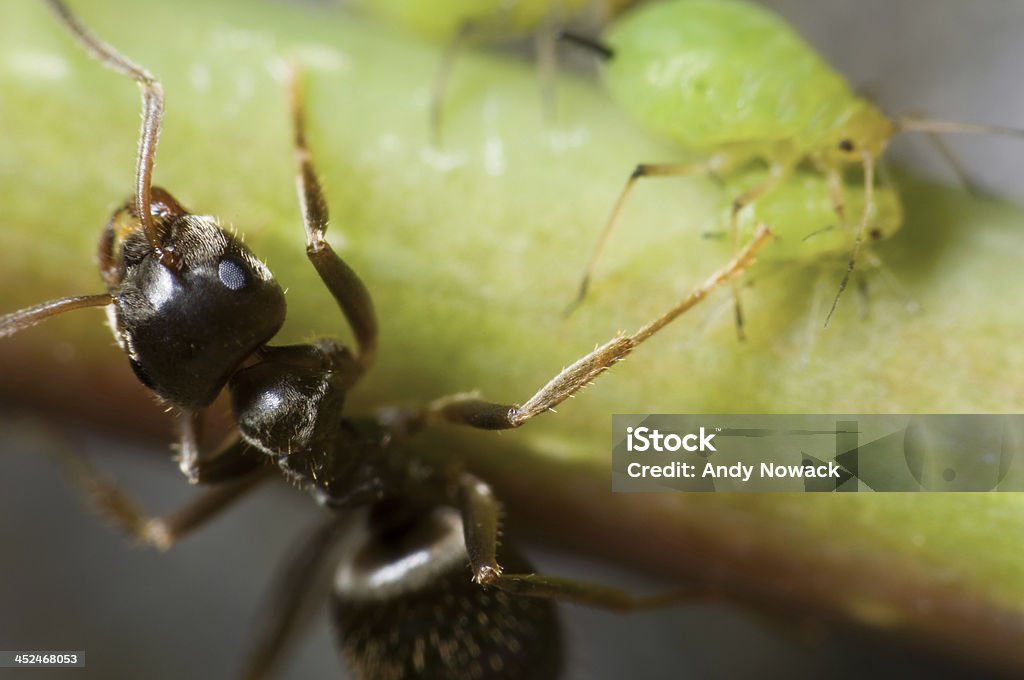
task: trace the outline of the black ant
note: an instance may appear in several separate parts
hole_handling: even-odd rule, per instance
[[[191,483],[217,485],[174,514],[150,519],[117,487],[103,479],[82,460],[71,460],[76,482],[109,520],[141,542],[166,549],[277,471],[336,513],[303,544],[273,592],[272,609],[243,675],[250,679],[268,674],[288,637],[311,577],[328,557],[341,554],[334,577],[333,617],[343,653],[362,678],[554,678],[559,672],[562,657],[553,599],[621,610],[650,606],[695,593],[692,589],[641,599],[602,585],[538,574],[508,545],[501,552],[507,571],[496,561],[501,509],[489,485],[464,469],[433,466],[402,446],[406,439],[430,424],[445,423],[494,430],[517,428],[578,392],[637,346],[748,266],[771,235],[765,227],[723,269],[657,319],[631,335],[618,335],[563,370],[522,405],[494,404],[470,395],[444,397],[415,410],[387,410],[373,417],[343,417],[344,398],[372,366],[377,350],[377,321],[369,290],[324,240],[329,214],[305,138],[299,68],[292,68],[290,95],[299,200],[305,226],[308,258],[341,309],[357,340],[354,352],[331,338],[289,347],[268,345],[285,321],[285,295],[266,266],[212,217],[191,214],[168,191],[150,184],[164,107],[164,93],[157,78],[90,33],[60,0],[47,0],[61,21],[96,60],[140,84],[144,109],[133,198],[115,212],[100,235],[99,262],[107,293],[54,300],[0,317],[0,337],[13,334],[55,315],[86,307],[107,307],[113,332],[140,381],[178,414],[179,466]],[[202,414],[226,388],[236,428],[233,437],[212,454],[202,455],[198,441]]]

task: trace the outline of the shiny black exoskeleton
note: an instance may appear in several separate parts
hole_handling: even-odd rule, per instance
[[[298,70],[293,68],[291,103],[300,202],[308,258],[337,303],[357,339],[355,351],[330,338],[295,346],[270,346],[285,319],[285,295],[266,266],[212,217],[192,214],[150,179],[165,104],[160,82],[90,33],[60,0],[46,0],[78,41],[106,67],[133,78],[142,88],[143,116],[134,196],[109,221],[99,241],[100,272],[108,292],[52,301],[0,317],[0,337],[15,333],[55,315],[84,307],[106,306],[116,338],[141,382],[178,413],[180,468],[191,482],[214,486],[180,511],[161,518],[146,518],[124,494],[81,461],[75,461],[76,483],[89,489],[88,500],[127,533],[151,545],[165,549],[245,494],[274,469],[336,513],[293,554],[276,589],[243,678],[265,677],[294,629],[299,607],[324,565],[335,568],[333,614],[341,648],[360,678],[388,680],[423,678],[459,680],[556,678],[561,666],[561,646],[553,598],[624,610],[676,598],[679,594],[641,599],[596,584],[535,574],[513,548],[503,548],[503,560],[515,573],[505,573],[496,560],[501,508],[488,483],[456,466],[440,468],[423,461],[405,446],[405,440],[429,424],[446,423],[485,429],[515,428],[566,400],[724,282],[742,272],[769,236],[766,229],[703,286],[633,335],[618,335],[563,370],[521,405],[495,404],[467,395],[447,396],[416,409],[357,418],[343,416],[346,396],[372,366],[377,350],[377,318],[366,286],[324,240],[329,215],[305,138]],[[200,452],[197,434],[202,412],[226,389],[229,393],[236,433],[209,456]]]

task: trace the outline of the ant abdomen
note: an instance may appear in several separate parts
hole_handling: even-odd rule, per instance
[[[285,295],[267,267],[235,236],[224,230],[212,216],[190,214],[166,191],[154,187],[151,214],[164,252],[174,254],[169,264],[158,257],[131,206],[114,214],[101,241],[101,268],[113,301],[111,325],[138,378],[167,402],[194,411],[210,405],[242,361],[275,335],[285,320]]]
[[[512,595],[499,589],[480,587],[467,576],[467,558],[461,513],[453,507],[416,508],[405,503],[383,503],[360,513],[342,548],[343,556],[335,573],[332,615],[338,641],[346,659],[361,680],[402,680],[421,677],[437,680],[493,680],[511,678],[549,680],[558,677],[562,662],[561,632],[552,600]],[[534,570],[522,557],[504,545],[502,552],[503,563],[512,571],[528,573]]]

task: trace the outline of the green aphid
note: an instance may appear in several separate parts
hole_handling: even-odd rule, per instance
[[[401,27],[410,32],[438,41],[449,41],[458,34],[476,26],[482,31],[487,29],[497,40],[529,35],[548,19],[559,15],[572,16],[581,13],[593,4],[591,0],[467,0],[358,0],[357,4],[368,12]]]
[[[634,0],[354,0],[354,4],[366,13],[398,26],[408,32],[447,45],[434,82],[430,107],[430,130],[435,142],[440,141],[441,117],[447,83],[456,55],[465,45],[502,43],[535,35],[544,97],[550,101],[555,58],[554,49],[556,32],[571,22],[588,17],[599,20],[615,14]]]
[[[774,239],[762,250],[759,260],[812,261],[828,255],[848,255],[853,245],[854,229],[838,220],[824,176],[812,170],[798,170],[775,190],[735,215],[740,243],[748,241],[759,224],[772,225]],[[872,193],[874,208],[866,226],[865,235],[868,243],[887,239],[900,229],[904,217],[902,201],[897,190],[891,185],[875,186]],[[762,168],[750,167],[729,178],[725,192],[743,192],[764,182],[767,172]],[[866,195],[865,188],[857,184],[848,184],[843,188],[848,213],[858,215],[863,213]],[[731,205],[723,209],[723,224],[728,224],[732,213]]]
[[[611,25],[602,42],[569,37],[600,52],[605,62],[604,77],[612,96],[645,128],[705,157],[704,161],[686,164],[640,164],[635,170],[614,207],[585,272],[575,305],[584,299],[591,275],[627,196],[640,177],[711,173],[726,177],[753,164],[769,169],[760,182],[742,189],[733,202],[730,229],[734,246],[741,242],[736,222],[745,207],[781,192],[793,191],[790,178],[800,169],[817,173],[843,237],[800,239],[810,221],[794,202],[791,213],[779,209],[769,225],[795,248],[807,250],[804,259],[844,248],[851,254],[829,317],[847,284],[863,239],[889,237],[899,226],[898,196],[889,190],[884,197],[875,184],[875,167],[890,138],[899,131],[995,133],[1024,136],[1020,130],[911,118],[892,119],[853,90],[789,25],[769,10],[742,0],[671,0],[643,5]],[[856,189],[843,172],[859,166],[863,181]],[[880,209],[891,211],[882,228],[871,228]]]

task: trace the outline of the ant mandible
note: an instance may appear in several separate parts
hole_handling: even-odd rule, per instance
[[[192,484],[217,485],[172,515],[149,519],[127,495],[80,460],[73,461],[76,483],[111,522],[143,543],[166,549],[277,471],[336,513],[310,536],[288,565],[271,598],[272,615],[267,616],[243,675],[248,679],[265,676],[279,657],[311,578],[329,556],[341,554],[334,576],[333,611],[340,647],[361,678],[556,678],[562,655],[552,599],[622,610],[654,605],[696,593],[692,588],[643,599],[594,583],[530,573],[530,565],[506,545],[501,553],[508,573],[496,561],[501,509],[489,485],[465,469],[433,466],[402,446],[404,441],[427,425],[445,423],[494,430],[515,428],[548,411],[587,385],[637,346],[748,266],[771,235],[765,227],[726,266],[657,319],[630,335],[618,335],[563,370],[521,405],[491,403],[470,395],[446,396],[418,409],[383,411],[375,417],[343,417],[344,398],[372,366],[377,350],[377,321],[370,294],[358,276],[324,240],[329,214],[306,141],[298,67],[291,70],[290,95],[299,201],[305,226],[307,257],[338,304],[357,341],[355,352],[331,338],[289,347],[268,345],[285,321],[285,295],[267,267],[211,216],[190,214],[170,193],[151,182],[165,98],[158,79],[91,33],[61,0],[47,0],[61,21],[92,56],[103,65],[136,81],[142,89],[143,113],[134,194],[109,220],[99,240],[99,263],[107,293],[54,300],[0,317],[0,337],[16,333],[57,314],[86,307],[106,307],[114,334],[141,383],[178,413],[179,467]],[[202,414],[226,388],[236,426],[232,438],[210,455],[201,455],[198,434]]]

